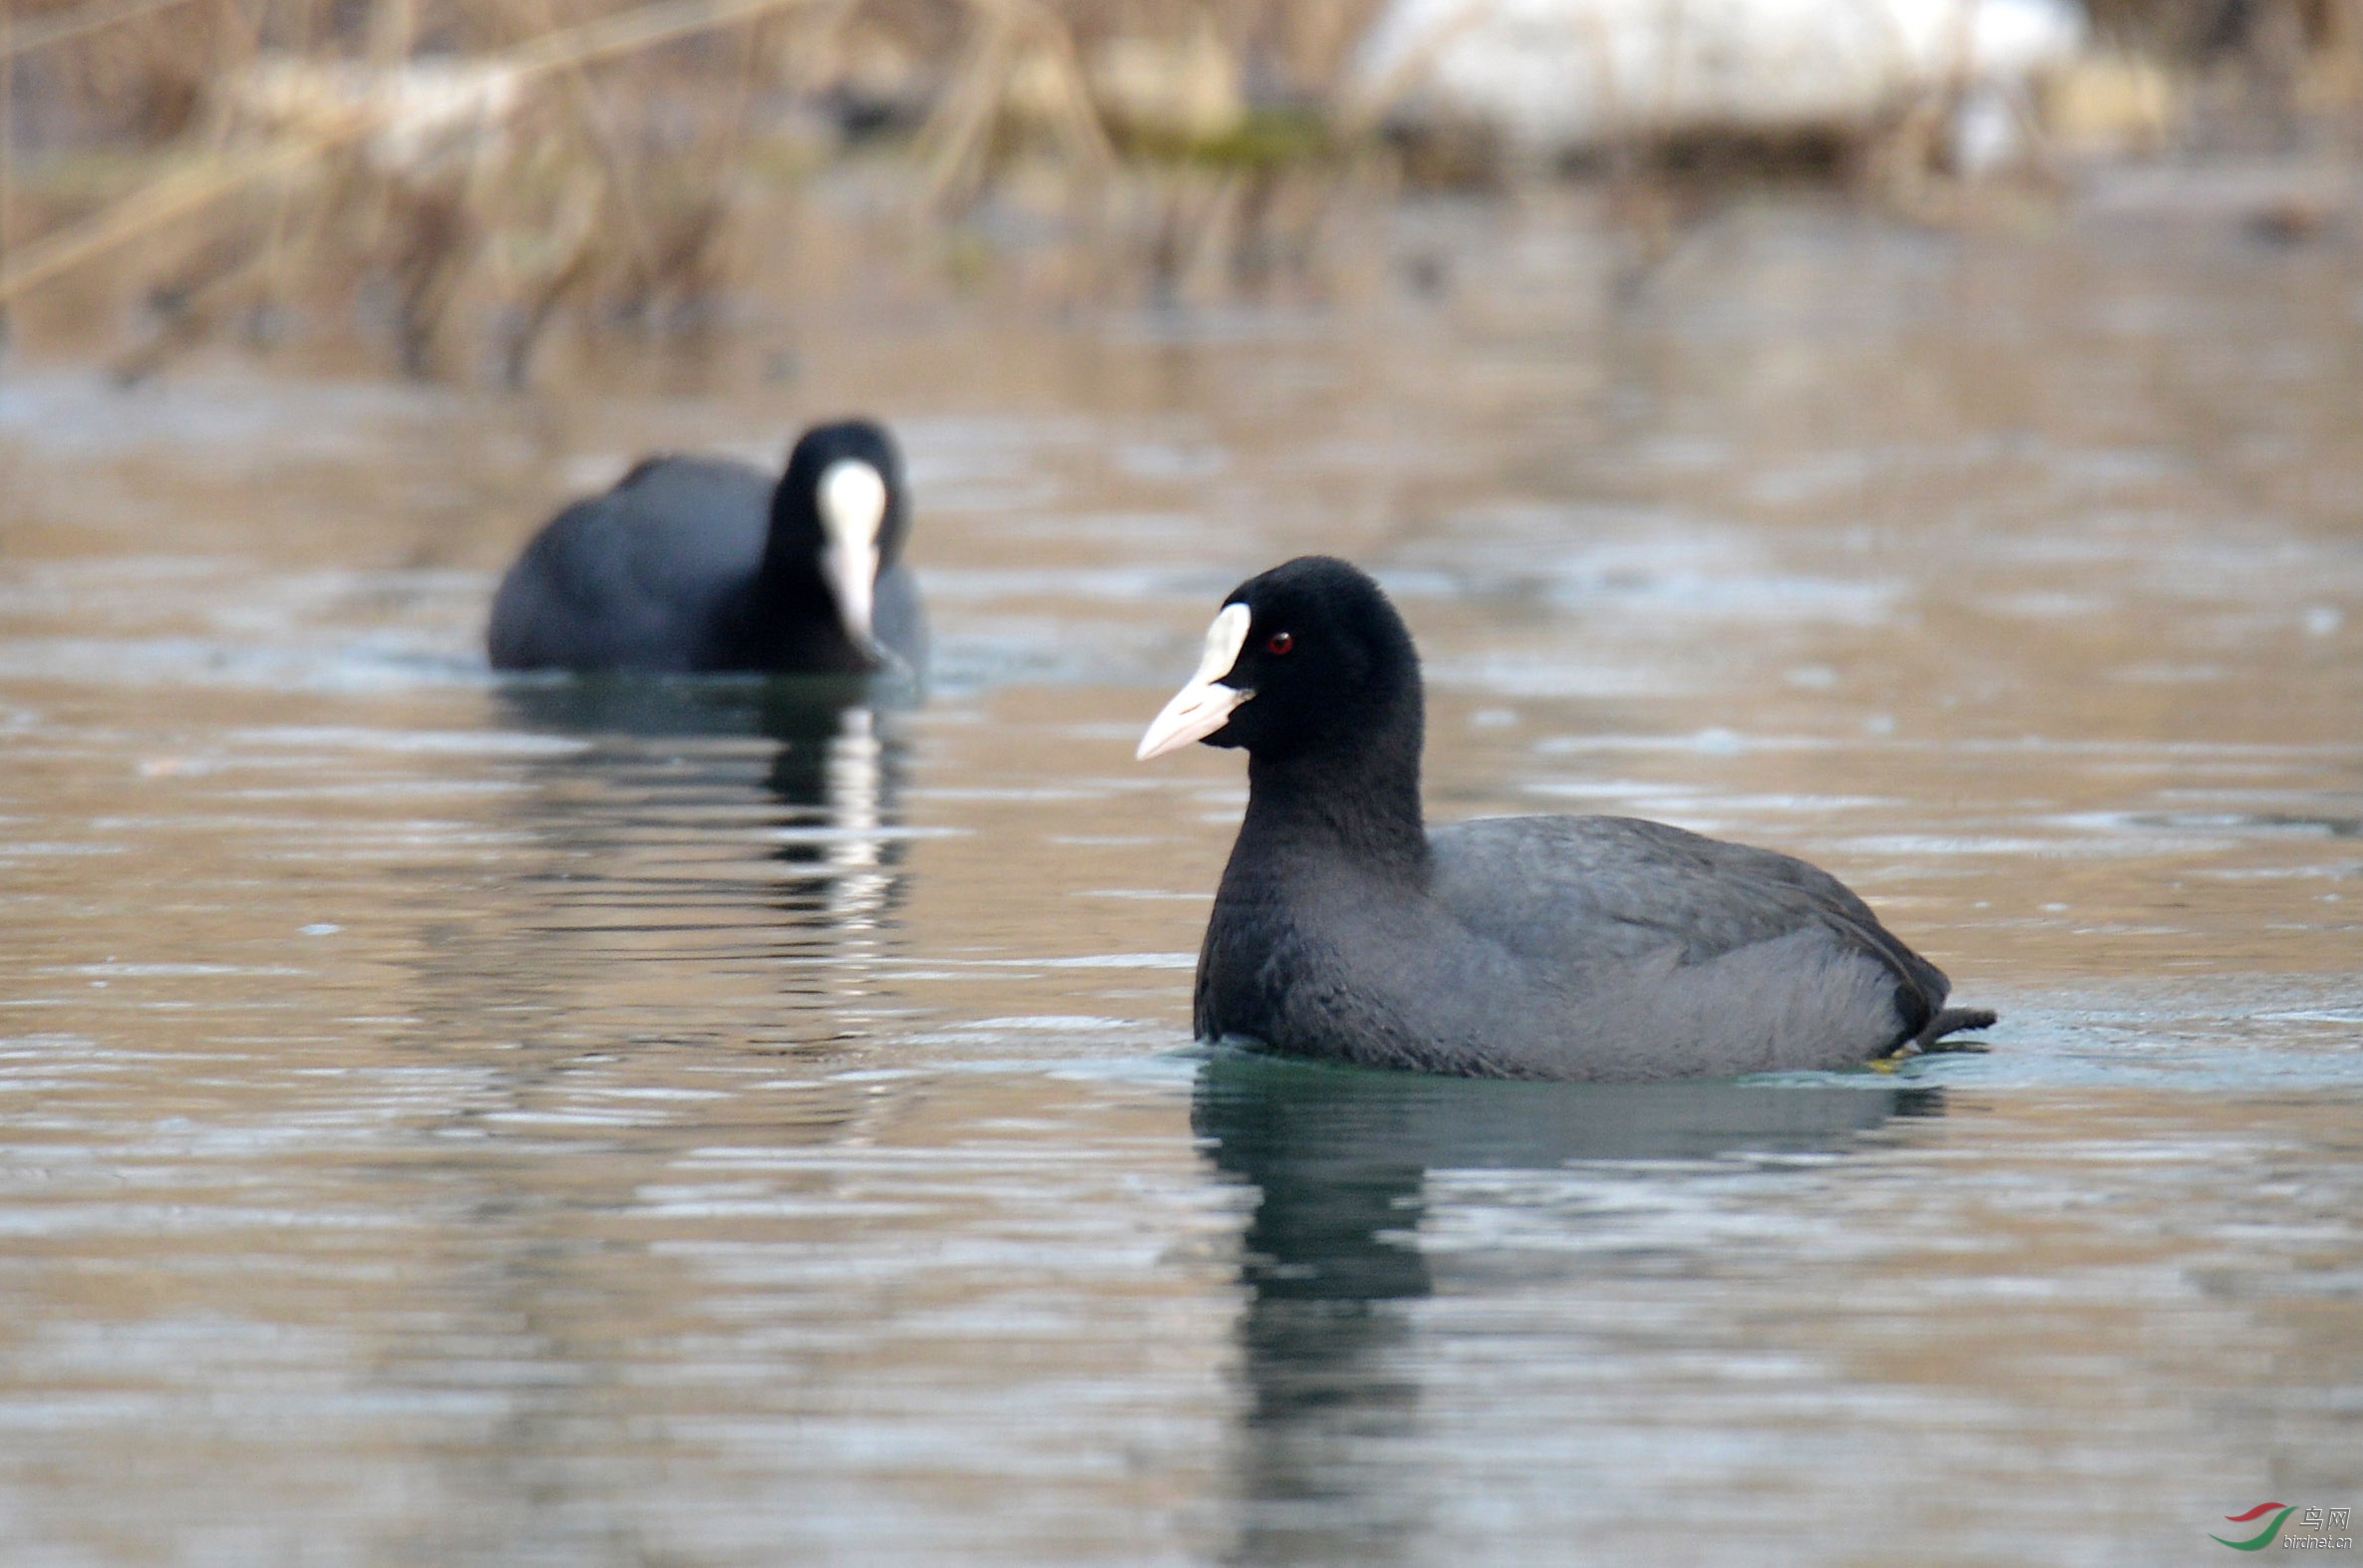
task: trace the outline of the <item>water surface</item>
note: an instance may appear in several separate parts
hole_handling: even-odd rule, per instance
[[[801,326],[799,380],[765,382],[753,348],[692,367],[625,362],[532,401],[287,376],[226,359],[127,396],[73,365],[0,367],[0,1532],[10,1564],[2214,1561],[2207,1532],[2254,1503],[2363,1504],[2363,275],[2337,243],[2272,249],[2197,223],[2069,213],[2047,239],[1926,233],[1805,205],[1726,212],[1635,295],[1585,228],[1548,205],[1409,214],[1395,242],[1449,258],[1445,292],[1197,314],[854,314]],[[1353,554],[1395,590],[1429,662],[1432,812],[1630,811],[1800,852],[1841,873],[2004,1022],[1992,1050],[1879,1075],[1638,1090],[1442,1083],[1204,1055],[1186,1040],[1193,948],[1244,792],[1234,756],[1138,767],[1130,752],[1231,582],[1307,548]],[[800,422],[857,407],[892,418],[909,449],[941,664],[922,701],[751,682],[496,682],[476,643],[495,572],[555,502],[660,445],[777,455]]]

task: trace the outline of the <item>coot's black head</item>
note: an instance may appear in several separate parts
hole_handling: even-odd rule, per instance
[[[1229,595],[1209,630],[1199,670],[1151,725],[1138,750],[1143,761],[1194,742],[1243,749],[1258,760],[1407,751],[1415,770],[1422,730],[1422,688],[1416,648],[1401,617],[1371,577],[1335,557],[1305,555],[1245,581]]]
[[[888,433],[872,421],[857,419],[812,427],[799,439],[775,494],[764,570],[768,576],[797,578],[815,575],[826,588],[849,642],[866,655],[876,656],[872,616],[876,578],[899,559],[908,530],[908,507],[899,455]]]

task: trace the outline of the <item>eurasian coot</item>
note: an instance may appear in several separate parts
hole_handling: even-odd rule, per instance
[[[1992,1012],[1946,1007],[1948,978],[1886,930],[1863,902],[1832,876],[1796,858],[1647,821],[1594,815],[1480,819],[1426,831],[1419,789],[1425,707],[1417,653],[1403,621],[1375,582],[1341,559],[1303,556],[1250,579],[1231,593],[1210,627],[1200,668],[1151,725],[1138,750],[1144,761],[1196,741],[1248,752],[1249,801],[1205,933],[1196,970],[1194,1024],[1200,1039],[1242,1038],[1302,1056],[1459,1075],[1567,1080],[1636,1080],[1855,1067],[1993,1023]]]
[[[641,462],[608,492],[570,504],[539,531],[509,570],[495,597],[488,639],[492,664],[503,670],[567,669],[580,671],[863,673],[898,667],[914,674],[924,660],[925,631],[916,584],[900,557],[910,522],[899,458],[891,438],[874,423],[858,420],[814,427],[803,435],[777,482],[750,465],[717,459],[663,455]]]

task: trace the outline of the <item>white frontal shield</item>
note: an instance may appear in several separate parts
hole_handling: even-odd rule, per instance
[[[1247,604],[1225,605],[1206,632],[1203,656],[1195,673],[1155,718],[1139,745],[1136,759],[1147,762],[1211,735],[1226,723],[1230,714],[1255,693],[1221,684],[1221,678],[1232,671],[1245,640],[1253,616]]]
[[[885,481],[874,466],[855,460],[843,460],[831,465],[821,476],[815,499],[826,537],[819,563],[848,638],[863,654],[877,655],[872,625],[874,586],[879,560],[878,536],[888,503]]]

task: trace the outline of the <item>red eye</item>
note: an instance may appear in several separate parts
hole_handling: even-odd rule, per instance
[[[1286,631],[1278,631],[1269,636],[1266,643],[1267,650],[1274,655],[1285,655],[1291,651],[1294,640],[1292,634]]]

